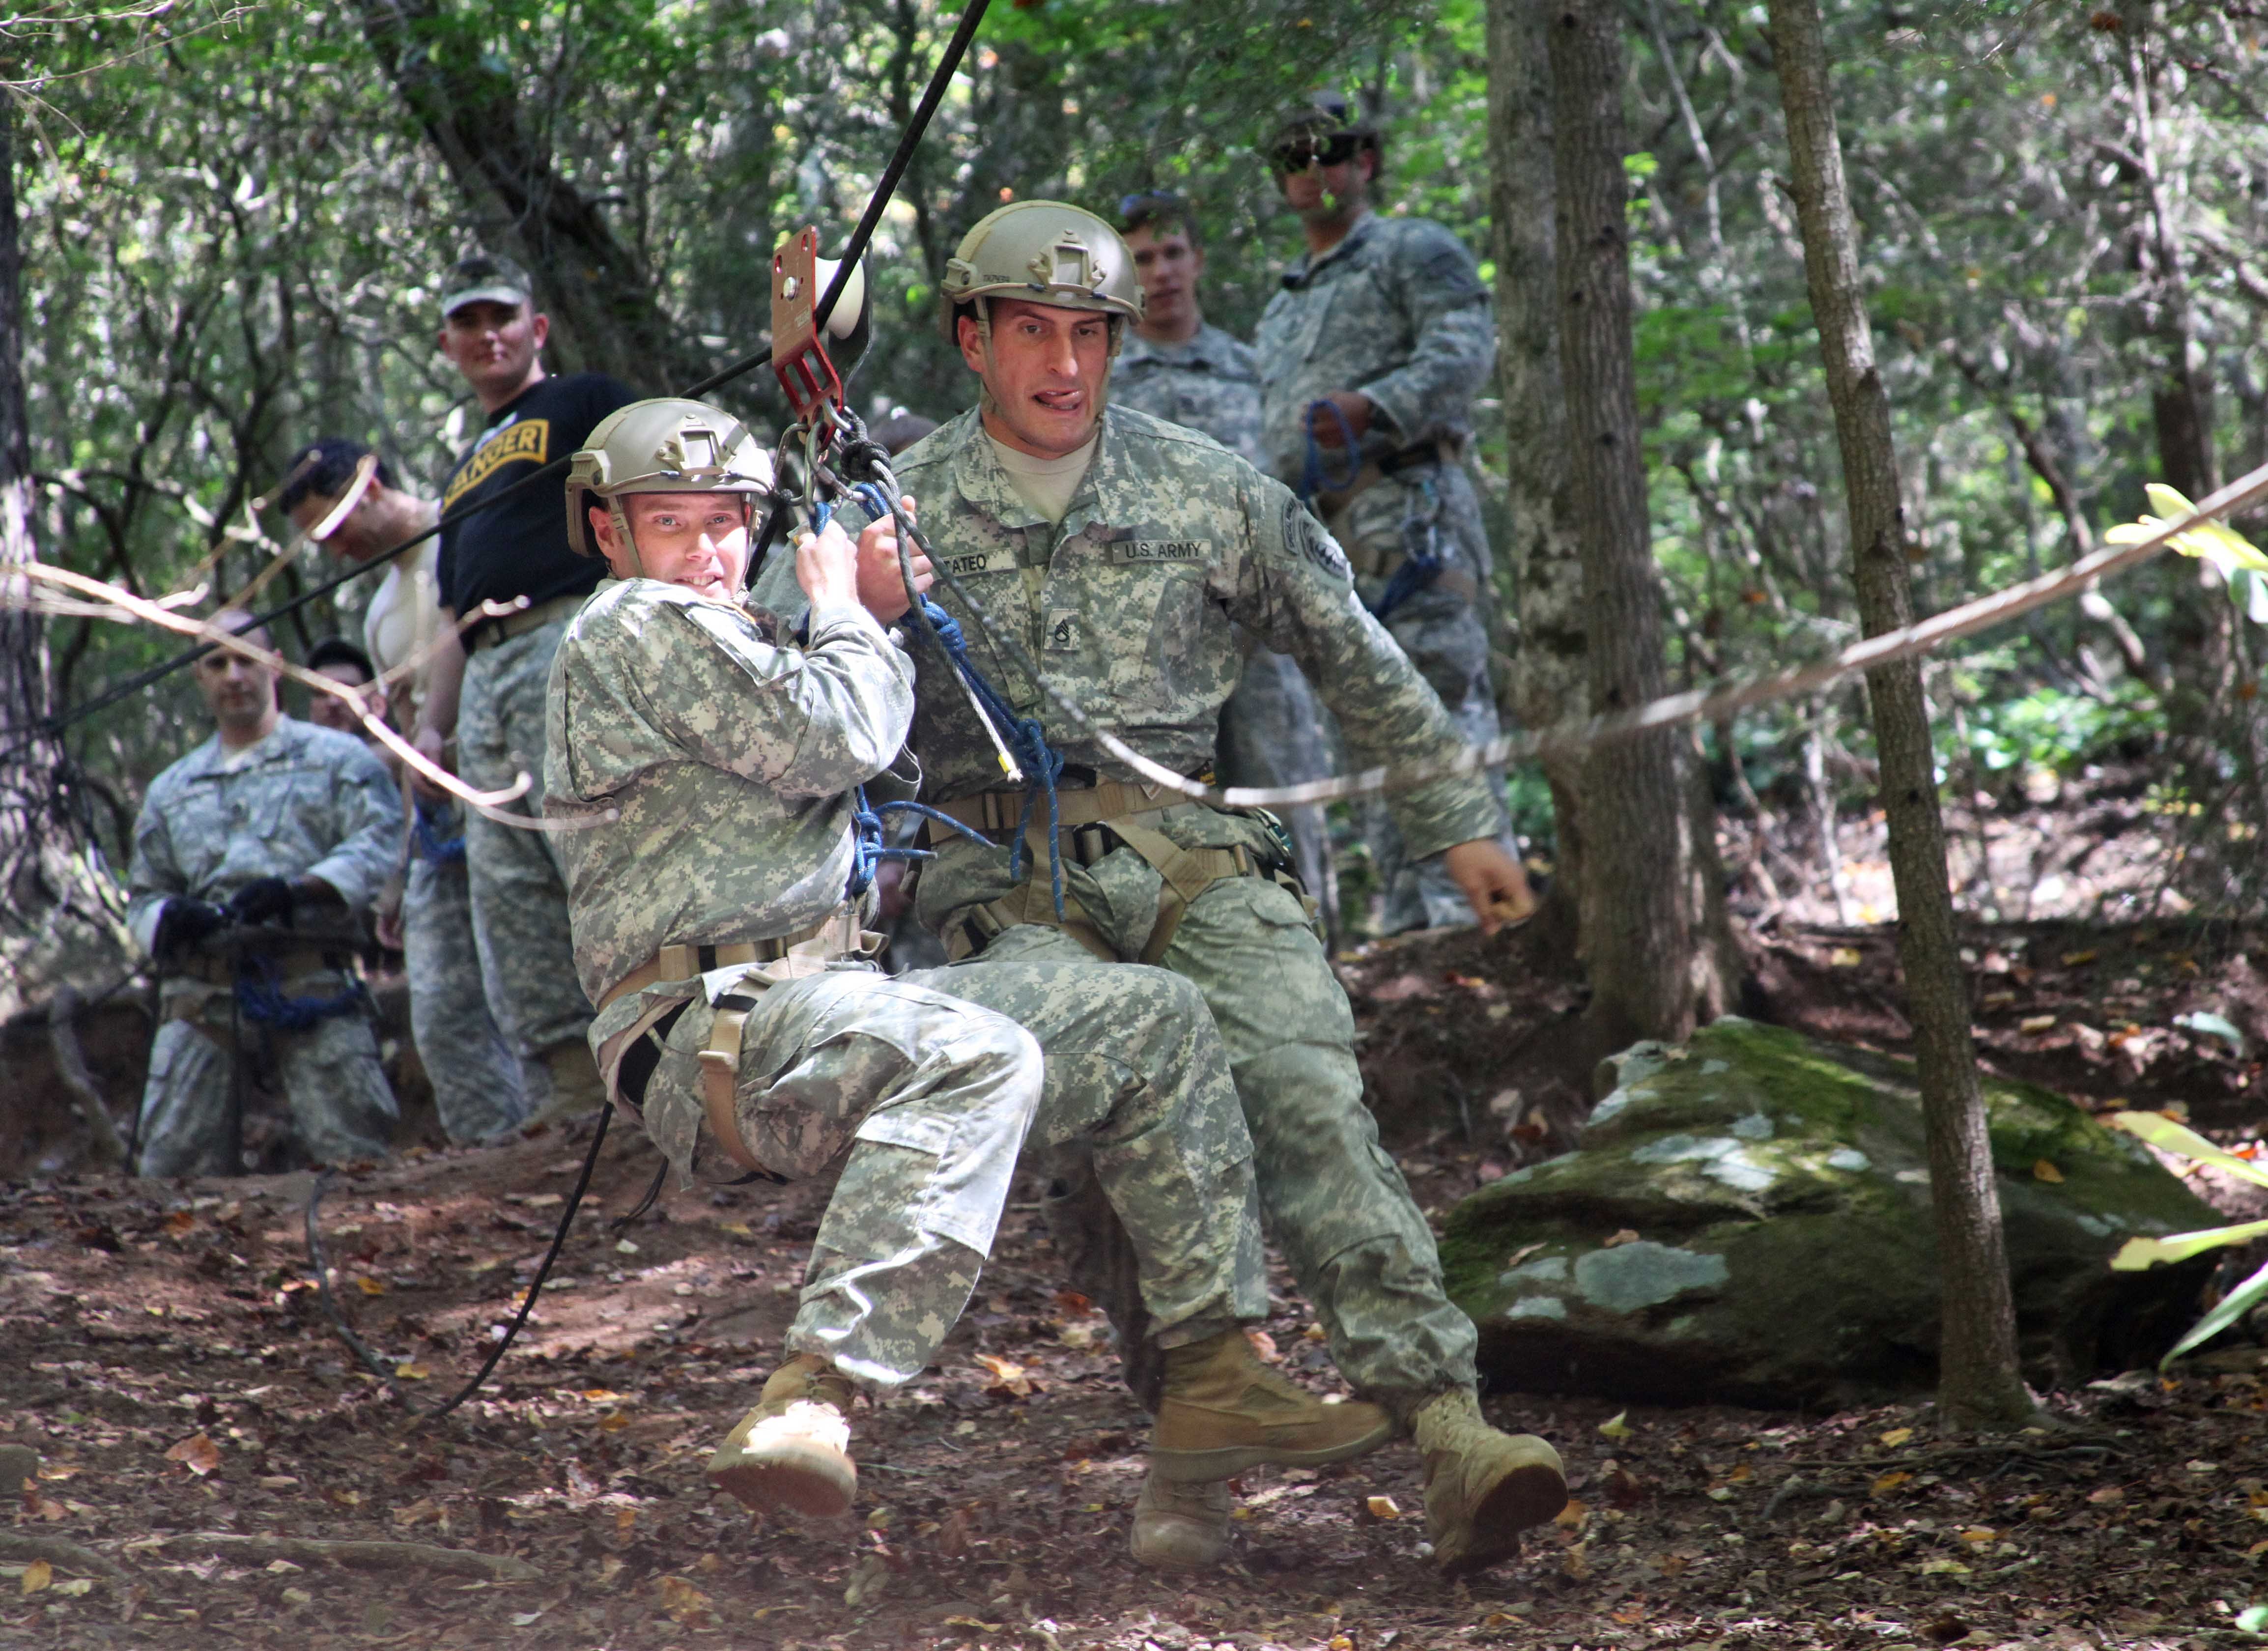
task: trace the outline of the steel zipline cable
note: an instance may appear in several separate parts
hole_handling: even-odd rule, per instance
[[[552,1238],[514,1317],[500,1332],[479,1370],[446,1402],[424,1411],[402,1390],[382,1360],[356,1336],[330,1294],[317,1221],[318,1206],[330,1179],[328,1172],[316,1180],[305,1212],[309,1263],[315,1268],[326,1312],[348,1345],[423,1426],[446,1416],[470,1399],[494,1370],[526,1321],[570,1232],[597,1164],[614,1109],[611,1100],[601,1108],[576,1183]],[[814,309],[814,330],[822,328],[864,252],[984,15],[990,0],[970,0],[843,252],[836,275]],[[531,475],[482,505],[445,518],[433,527],[288,602],[254,622],[262,624],[403,553],[440,529],[565,468],[563,458]],[[219,645],[208,643],[130,681],[60,720],[63,726],[145,686]],[[693,400],[770,361],[768,348],[711,375],[682,392]],[[654,1200],[661,1183],[659,1176],[643,1201],[618,1226],[636,1218]]]
[[[989,7],[990,0],[969,0],[840,257],[839,267],[814,308],[814,328],[822,331],[853,272],[858,269],[871,240]],[[252,619],[237,635],[261,628],[392,562],[437,534],[549,479],[563,476],[571,460],[563,455],[494,495],[438,520],[431,527],[319,583]],[[45,718],[27,736],[0,756],[3,761],[42,739],[53,739],[77,723],[151,686],[221,645],[206,641],[144,670],[68,710]],[[696,400],[769,364],[772,352],[768,346],[718,370],[680,392],[684,398]]]

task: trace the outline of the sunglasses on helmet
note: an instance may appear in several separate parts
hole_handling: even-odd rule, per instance
[[[1152,191],[1125,194],[1121,197],[1118,204],[1121,219],[1131,223],[1138,219],[1147,219],[1160,217],[1177,217],[1187,210],[1187,203],[1180,195],[1170,191]]]
[[[1301,137],[1289,140],[1275,147],[1270,155],[1277,170],[1283,173],[1300,172],[1314,166],[1333,166],[1346,163],[1358,152],[1364,141],[1357,136],[1341,133],[1326,137]]]

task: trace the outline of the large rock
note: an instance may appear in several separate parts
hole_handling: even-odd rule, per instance
[[[1726,1401],[1768,1406],[1852,1402],[1933,1382],[1940,1301],[1922,1116],[1911,1063],[1810,1040],[1799,1034],[1727,1017],[1677,1049],[1642,1043],[1604,1065],[1614,1087],[1588,1120],[1580,1151],[1511,1174],[1466,1199],[1450,1214],[1441,1248],[1452,1294],[1479,1325],[1483,1369],[1500,1388],[1599,1393],[1657,1402]],[[2106,1261],[2126,1236],[2209,1227],[2220,1219],[2130,1137],[2106,1129],[2051,1091],[1987,1079],[1985,1095],[2028,1377],[2052,1387],[2154,1360],[2190,1323],[2213,1258],[2142,1274],[2110,1272]]]

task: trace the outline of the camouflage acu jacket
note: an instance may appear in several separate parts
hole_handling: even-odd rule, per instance
[[[1427,219],[1363,216],[1343,241],[1316,260],[1302,256],[1285,272],[1261,321],[1255,341],[1262,385],[1263,468],[1289,483],[1300,478],[1305,453],[1304,409],[1316,398],[1336,390],[1360,390],[1380,410],[1362,446],[1371,459],[1429,439],[1460,440],[1471,433],[1470,404],[1492,369],[1496,346],[1491,303],[1471,254],[1449,230]]]
[[[546,817],[578,825],[556,835],[569,893],[578,976],[593,1001],[667,944],[723,944],[772,938],[808,927],[842,903],[852,860],[852,788],[887,765],[902,745],[911,710],[911,670],[903,654],[861,608],[828,608],[814,615],[808,651],[774,646],[758,616],[660,581],[604,581],[570,624],[553,660],[547,697]]]
[[[1137,410],[1202,431],[1256,467],[1262,465],[1260,380],[1254,350],[1221,329],[1207,323],[1193,338],[1180,343],[1156,343],[1130,331],[1110,379],[1109,399],[1114,405]]]
[[[1340,548],[1286,489],[1200,434],[1130,409],[1109,407],[1094,460],[1060,527],[1051,528],[1017,494],[972,409],[909,449],[896,469],[939,555],[993,620],[1015,635],[1050,681],[1091,719],[1155,762],[1191,775],[1213,764],[1220,704],[1237,683],[1241,664],[1233,623],[1298,660],[1341,722],[1357,767],[1450,755],[1462,748],[1447,712],[1394,640],[1359,602]],[[913,746],[925,770],[925,797],[951,800],[1002,784],[992,747],[934,647],[917,642],[917,688]],[[1481,779],[1456,777],[1402,792],[1391,800],[1413,855],[1425,856],[1498,829],[1495,802]],[[1071,726],[942,589],[935,593],[965,626],[976,665],[1023,715],[1038,717],[1065,760],[1108,778],[1137,778]],[[785,615],[800,608],[783,557],[766,570],[759,600]]]
[[[151,948],[165,900],[183,896],[219,903],[255,878],[313,875],[332,887],[352,910],[366,910],[393,868],[401,828],[401,805],[394,779],[359,739],[285,717],[241,765],[229,769],[217,734],[164,770],[151,785],[136,824],[129,875],[129,927],[144,949]]]

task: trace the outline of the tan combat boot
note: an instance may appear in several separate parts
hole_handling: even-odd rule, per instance
[[[1176,1484],[1153,1470],[1146,1476],[1134,1511],[1130,1549],[1134,1560],[1148,1568],[1190,1574],[1215,1567],[1227,1556],[1232,1499],[1226,1481]]]
[[[711,1459],[706,1470],[711,1482],[759,1511],[783,1505],[811,1516],[836,1516],[850,1511],[858,1474],[847,1450],[852,1384],[828,1359],[804,1352],[790,1360],[767,1380],[759,1404],[743,1417]]]
[[[1383,1443],[1394,1434],[1394,1422],[1381,1408],[1362,1402],[1328,1404],[1259,1360],[1242,1330],[1233,1330],[1164,1352],[1165,1374],[1150,1452],[1153,1475],[1177,1483],[1222,1480],[1257,1465],[1318,1466],[1359,1456]]]
[[[1554,1518],[1568,1503],[1561,1458],[1548,1442],[1532,1434],[1507,1435],[1485,1423],[1472,1391],[1460,1389],[1443,1393],[1419,1408],[1411,1418],[1411,1433],[1423,1460],[1428,1531],[1437,1566],[1447,1576],[1469,1575],[1518,1552],[1518,1532]]]

